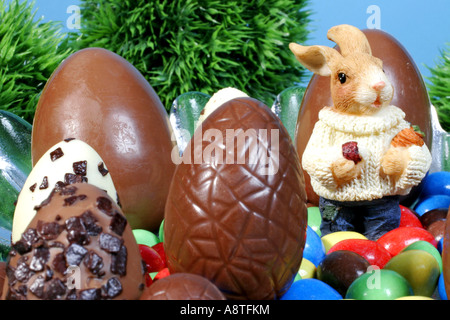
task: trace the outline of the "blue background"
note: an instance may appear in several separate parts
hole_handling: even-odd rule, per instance
[[[312,20],[309,26],[310,32],[309,39],[305,44],[311,45],[316,44],[335,46],[326,36],[327,30],[332,26],[345,23],[353,25],[361,29],[376,27],[394,36],[406,49],[411,55],[426,81],[426,77],[431,76],[427,67],[434,67],[438,61],[446,43],[450,43],[450,0],[444,0],[338,0],[310,0],[308,8],[311,12],[310,19]],[[68,28],[73,22],[73,12],[67,12],[68,6],[81,4],[79,0],[35,0],[37,12],[36,17],[43,17],[45,22],[50,20],[63,22],[65,31],[77,32],[77,30]],[[373,25],[373,12],[367,12],[369,7],[374,5],[378,7],[379,13],[377,21],[379,25]]]

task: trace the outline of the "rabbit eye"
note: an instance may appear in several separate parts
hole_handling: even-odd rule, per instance
[[[338,74],[338,78],[341,84],[345,83],[347,79],[347,78],[346,74],[341,72],[341,73]]]

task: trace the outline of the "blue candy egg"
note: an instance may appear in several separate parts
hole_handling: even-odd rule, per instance
[[[422,181],[421,198],[424,198],[435,195],[445,195],[450,196],[450,172],[446,171],[440,171],[438,172],[434,172],[426,176]]]
[[[306,242],[303,253],[303,257],[313,263],[317,267],[324,258],[325,256],[325,248],[323,243],[319,235],[309,226],[307,226]]]
[[[314,278],[308,278],[299,280],[293,283],[289,290],[281,297],[281,300],[339,300],[343,299],[341,295],[333,288],[324,282]]]
[[[438,284],[438,293],[441,300],[448,300],[447,295],[445,288],[444,279],[443,273],[441,273],[439,277]]]
[[[418,202],[414,209],[416,213],[420,215],[421,216],[428,211],[435,209],[446,208],[450,207],[450,195],[446,195],[438,194],[436,195],[430,196],[423,199]]]

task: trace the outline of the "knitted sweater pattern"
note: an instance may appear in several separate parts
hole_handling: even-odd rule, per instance
[[[328,199],[340,201],[359,201],[376,199],[391,195],[404,195],[409,193],[412,187],[420,183],[428,171],[431,164],[431,155],[426,145],[420,146],[415,145],[408,147],[410,159],[406,168],[402,174],[396,178],[380,174],[382,158],[390,146],[392,139],[402,130],[411,126],[408,122],[404,120],[405,114],[401,109],[395,106],[387,106],[382,108],[375,114],[368,116],[351,115],[335,112],[329,107],[323,108],[319,113],[319,119],[314,128],[302,157],[302,167],[310,176],[312,186],[317,195]],[[336,160],[343,157],[342,152],[342,144],[351,141],[356,141],[362,161],[361,175],[344,185],[337,185],[331,170],[331,164]]]

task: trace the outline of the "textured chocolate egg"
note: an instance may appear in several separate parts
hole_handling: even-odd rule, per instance
[[[106,192],[93,185],[86,183],[75,183],[53,191],[48,198],[41,203],[37,213],[31,221],[19,241],[13,243],[6,269],[6,277],[3,289],[3,298],[9,300],[34,300],[38,299],[51,300],[67,299],[86,300],[115,299],[139,299],[144,287],[144,269],[138,246],[128,223],[120,208]]]
[[[225,103],[213,112],[196,131],[184,152],[182,162],[177,166],[167,200],[164,224],[164,244],[168,267],[171,273],[194,273],[210,279],[229,299],[274,299],[280,297],[290,286],[299,268],[305,242],[307,212],[303,178],[298,157],[286,130],[267,106],[252,98],[238,98]]]
[[[202,276],[186,273],[177,273],[163,278],[156,281],[151,286],[146,288],[141,296],[140,300],[225,300],[225,297],[219,289],[210,281]]]
[[[62,62],[49,79],[39,99],[33,124],[32,137],[32,156],[34,165],[52,145],[67,138],[76,138],[85,142],[95,149],[108,165],[109,170],[117,189],[123,210],[132,228],[156,230],[163,219],[164,207],[170,182],[175,166],[171,160],[172,143],[171,138],[171,129],[167,114],[158,96],[148,82],[133,66],[120,56],[107,50],[98,48],[89,48],[78,51]]]
[[[393,37],[384,31],[374,29],[372,30],[363,30],[371,46],[373,56],[380,58],[383,62],[383,69],[394,87],[394,95],[391,104],[401,108],[406,114],[405,119],[414,125],[418,125],[425,134],[425,142],[431,151],[432,132],[430,103],[425,84],[415,63],[405,48]],[[313,75],[306,90],[300,109],[297,122],[295,143],[300,160],[311,135],[314,126],[318,119],[318,112],[325,106],[330,106],[333,104],[330,93],[330,78],[317,75]],[[319,202],[319,198],[311,187],[309,175],[304,171],[308,201],[317,206]],[[409,203],[407,199],[404,199],[404,203]],[[412,193],[416,190],[419,188],[413,188]]]

